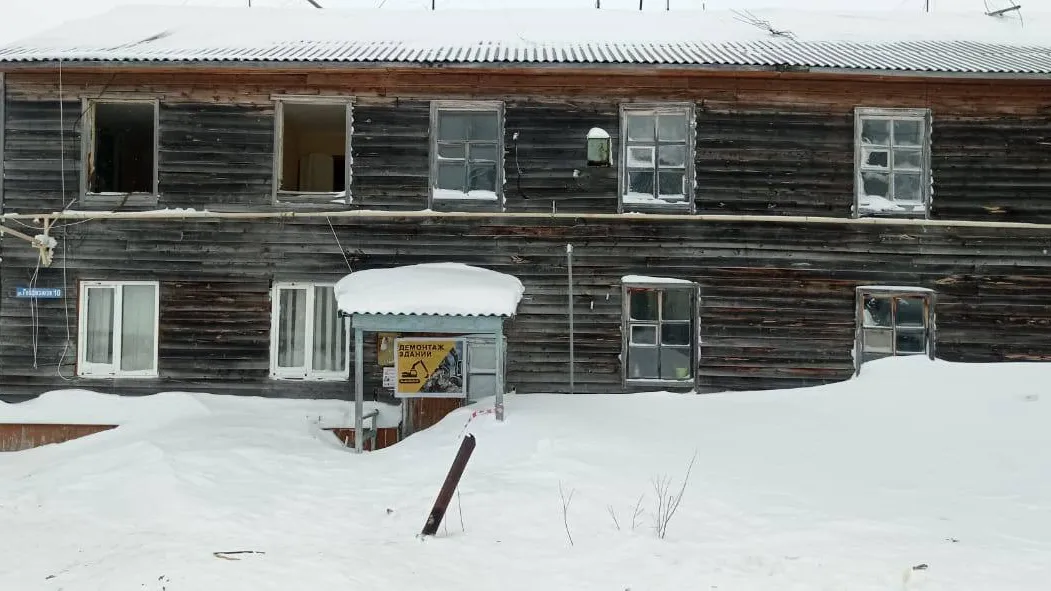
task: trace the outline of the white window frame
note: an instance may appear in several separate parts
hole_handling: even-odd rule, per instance
[[[854,192],[854,217],[877,216],[900,216],[929,218],[930,213],[933,181],[930,160],[930,152],[932,121],[930,109],[901,109],[857,107],[855,111],[854,129],[855,161]],[[923,135],[920,147],[920,202],[897,202],[894,198],[894,149],[905,145],[895,143],[893,136],[893,121],[914,121],[920,123]],[[887,167],[870,166],[865,161],[865,145],[862,140],[863,126],[864,120],[890,120],[890,143],[888,147],[888,160]],[[864,192],[863,174],[867,172],[887,173],[889,178],[888,199],[902,209],[896,210],[863,206]]]
[[[331,206],[333,200],[345,195],[344,204],[349,205],[352,201],[352,159],[353,108],[355,97],[339,95],[271,95],[274,106],[274,153],[272,180],[272,199],[275,204],[302,203],[320,203]],[[294,191],[286,191],[281,189],[283,169],[284,131],[284,105],[289,103],[328,106],[345,106],[345,149],[344,166],[345,190],[328,192]]]
[[[865,362],[865,355],[869,353],[866,341],[866,335],[873,331],[890,333],[890,351],[872,351],[885,357],[926,355],[931,359],[935,359],[936,331],[936,293],[931,289],[907,286],[857,286],[855,299],[856,323],[854,358],[856,374],[860,373],[861,367]],[[924,300],[924,324],[922,329],[912,326],[899,327],[897,320],[897,301],[902,298]],[[868,297],[873,297],[890,300],[891,304],[890,324],[886,326],[870,324],[865,319],[865,302]],[[900,328],[912,332],[924,331],[924,351],[900,353],[897,349],[897,333]]]
[[[313,347],[315,335],[314,317],[316,298],[315,289],[321,287],[334,288],[335,283],[315,282],[275,282],[272,287],[271,294],[270,369],[270,378],[275,379],[315,381],[333,381],[349,379],[352,360],[350,356],[351,331],[346,317],[341,317],[345,338],[344,354],[345,358],[345,367],[343,371],[313,370]],[[280,314],[280,290],[306,290],[307,298],[305,329],[306,338],[303,367],[278,367],[278,357]]]
[[[85,202],[94,205],[126,205],[130,206],[153,205],[157,203],[159,194],[160,114],[159,110],[160,100],[156,97],[122,97],[102,98],[82,98],[81,146],[80,195]],[[95,192],[90,190],[95,158],[95,139],[97,135],[95,106],[99,104],[119,104],[122,103],[153,104],[153,152],[152,189],[149,193]]]
[[[620,147],[618,159],[618,212],[653,209],[664,211],[668,210],[685,211],[691,213],[695,211],[696,176],[695,171],[696,127],[696,118],[695,105],[691,103],[662,103],[658,104],[622,104],[620,108]],[[657,154],[653,154],[654,186],[654,200],[645,202],[625,202],[630,187],[629,180],[628,154],[633,145],[628,138],[628,118],[632,115],[676,115],[685,116],[687,123],[685,149],[683,201],[663,200],[659,198],[659,175],[660,167]],[[660,139],[655,134],[654,149],[661,144]],[[668,145],[679,145],[680,142],[664,142]]]
[[[627,281],[622,283],[622,344],[621,351],[622,379],[625,385],[652,385],[687,386],[696,384],[700,342],[700,327],[699,306],[700,296],[698,284],[690,282],[633,282]],[[690,340],[689,367],[690,375],[683,379],[649,378],[630,378],[630,350],[633,326],[652,326],[656,328],[655,342],[654,347],[659,349],[661,345],[660,326],[663,322],[661,318],[661,305],[658,303],[658,320],[631,320],[631,311],[630,292],[637,289],[659,291],[662,299],[665,291],[689,291],[691,299]],[[680,346],[668,346],[674,348],[684,348]]]
[[[430,132],[429,207],[436,203],[451,204],[462,202],[475,204],[496,203],[502,207],[505,199],[504,185],[505,179],[504,169],[505,131],[504,103],[500,101],[430,101]],[[492,111],[497,117],[496,159],[495,198],[487,197],[473,197],[467,192],[455,198],[442,198],[438,186],[438,147],[439,143],[438,132],[439,119],[442,113],[457,111],[480,112]],[[465,154],[465,167],[470,155]]]
[[[158,376],[159,328],[160,309],[159,304],[159,281],[81,281],[79,288],[79,302],[77,375],[83,377],[132,378],[154,378]],[[127,286],[152,286],[154,290],[154,318],[153,369],[128,371],[120,369],[122,353],[123,288]],[[87,361],[87,348],[88,296],[89,288],[107,288],[114,289],[113,334],[113,362],[109,364],[93,363]]]

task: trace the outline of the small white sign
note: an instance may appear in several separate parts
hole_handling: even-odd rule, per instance
[[[391,389],[395,388],[396,382],[396,372],[395,367],[391,366],[392,367],[384,367],[383,370],[382,386],[385,388],[389,388]]]

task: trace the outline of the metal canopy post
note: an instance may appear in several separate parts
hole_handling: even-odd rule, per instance
[[[354,332],[355,394],[355,450],[358,454],[363,452],[364,438],[364,419],[363,415],[364,397],[363,341],[363,333],[362,329],[356,327]]]
[[[503,335],[502,322],[494,331],[496,359],[496,378],[495,407],[494,411],[496,420],[502,422],[504,418],[504,367],[505,345]]]

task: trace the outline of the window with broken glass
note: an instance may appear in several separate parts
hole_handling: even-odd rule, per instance
[[[693,378],[693,352],[696,346],[694,325],[695,289],[691,287],[647,287],[626,287],[626,314],[625,347],[627,356],[626,379],[632,380],[687,381]]]
[[[484,105],[474,104],[457,105],[444,103],[433,106],[432,144],[433,164],[432,196],[434,200],[499,200],[503,180],[501,170],[503,137],[501,105],[497,104]]]
[[[933,302],[932,294],[924,289],[913,292],[889,290],[885,291],[871,290],[860,290],[857,298],[861,323],[859,348],[862,362],[892,356],[931,354],[933,322],[931,321]]]
[[[925,110],[879,109],[858,109],[855,124],[857,167],[856,193],[858,214],[895,214],[906,215],[925,214],[928,208],[931,179],[928,163],[929,113]]]
[[[677,205],[690,208],[692,202],[693,182],[690,174],[692,158],[692,106],[687,106],[652,109],[625,107],[622,113],[622,136],[624,140],[622,150],[622,206],[641,205]]]

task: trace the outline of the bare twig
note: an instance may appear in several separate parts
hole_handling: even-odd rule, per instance
[[[645,494],[641,494],[637,502],[633,513],[632,522],[632,530],[635,530],[638,518],[641,516],[643,511],[641,505]]]
[[[617,530],[620,531],[621,529],[613,507],[612,505],[608,505],[608,511],[614,523]]]
[[[562,504],[562,510],[564,526],[571,546],[575,546],[568,524],[568,508],[573,496],[575,490],[570,490],[568,498],[564,493],[561,481],[559,483],[559,491]]]
[[[670,522],[681,503],[682,498],[688,484],[690,475],[697,456],[695,452],[687,468],[680,491],[674,496],[670,494],[671,479],[667,477],[654,479],[654,489],[658,496],[657,505],[657,514],[655,518],[655,527],[658,538],[664,539]]]
[[[462,507],[459,488],[457,490],[457,495],[458,513],[461,525],[461,529],[465,534],[465,528],[462,511]]]

